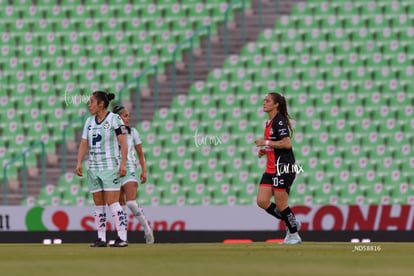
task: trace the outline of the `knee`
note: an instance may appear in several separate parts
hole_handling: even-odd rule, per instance
[[[135,216],[141,216],[143,213],[142,208],[138,206],[137,202],[135,201],[127,201],[126,204],[127,206]]]
[[[138,207],[137,203],[134,201],[126,201],[126,206],[131,209],[135,207]]]
[[[267,209],[269,207],[270,203],[271,202],[267,199],[262,198],[258,197],[257,198],[257,204],[260,208],[265,209]]]
[[[131,201],[135,201],[137,196],[137,191],[138,187],[136,182],[128,182],[123,186],[124,196],[126,198],[126,202]]]

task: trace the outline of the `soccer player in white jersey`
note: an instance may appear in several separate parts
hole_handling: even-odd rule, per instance
[[[154,243],[154,239],[153,232],[149,225],[142,208],[138,204],[136,200],[137,196],[138,184],[136,175],[137,169],[137,163],[138,159],[141,169],[140,180],[143,185],[146,181],[146,163],[142,147],[142,143],[137,129],[129,126],[130,113],[129,113],[128,109],[123,106],[115,106],[112,110],[113,113],[119,114],[127,129],[127,143],[128,147],[127,164],[127,175],[121,178],[121,192],[119,201],[125,212],[125,205],[129,208],[132,214],[136,217],[143,228],[145,241],[148,245]]]
[[[115,98],[115,94],[99,91],[95,91],[90,98],[88,105],[91,116],[86,120],[79,148],[76,171],[77,175],[82,176],[82,163],[84,156],[89,148],[89,164],[87,172],[89,189],[92,194],[95,205],[95,210],[94,214],[98,237],[96,241],[89,246],[94,247],[106,247],[106,205],[108,205],[114,219],[118,237],[111,246],[116,247],[128,247],[126,218],[122,209],[119,203],[120,183],[120,178],[126,175],[127,146],[126,137],[126,128],[122,120],[118,115],[107,110],[110,101]]]

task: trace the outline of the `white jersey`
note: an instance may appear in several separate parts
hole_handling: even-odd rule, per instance
[[[90,116],[85,123],[82,135],[82,139],[86,139],[88,141],[89,149],[89,168],[93,170],[103,171],[105,170],[118,168],[120,161],[120,146],[118,142],[117,134],[121,133],[125,134],[126,130],[123,122],[119,115],[109,112],[101,123],[97,123],[97,119],[96,116]]]
[[[137,160],[138,160],[135,148],[136,145],[140,145],[142,143],[138,132],[136,128],[130,128],[131,132],[130,134],[127,134],[128,156],[127,154],[127,164],[126,166],[128,171],[134,171],[137,167]]]

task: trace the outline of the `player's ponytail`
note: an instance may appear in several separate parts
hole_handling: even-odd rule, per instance
[[[125,109],[125,108],[124,106],[116,105],[115,105],[112,110],[112,112],[117,114],[121,115],[122,113]]]
[[[101,91],[96,91],[91,94],[96,97],[98,104],[103,101],[104,103],[104,107],[107,108],[108,108],[109,104],[109,102],[116,98],[114,93],[112,93]]]
[[[115,94],[113,93],[106,93],[108,101],[108,103],[114,99],[115,99]]]
[[[275,92],[268,93],[272,98],[275,104],[277,102],[279,105],[279,112],[285,119],[287,121],[291,136],[293,133],[293,129],[290,121],[291,119],[291,117],[288,112],[287,105],[285,97],[280,94]]]

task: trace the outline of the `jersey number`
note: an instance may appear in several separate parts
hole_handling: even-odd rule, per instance
[[[284,185],[284,179],[279,179],[278,177],[274,177],[272,178],[273,182],[273,187],[278,187],[280,185]]]

